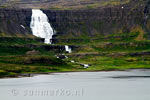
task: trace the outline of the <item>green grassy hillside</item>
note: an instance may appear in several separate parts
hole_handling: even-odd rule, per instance
[[[142,68],[149,69],[150,67],[150,41],[148,40],[144,40],[145,38],[143,35],[143,39],[137,38],[139,37],[141,33],[125,33],[123,34],[115,34],[98,38],[100,37],[93,39],[85,39],[81,41],[76,40],[73,40],[69,42],[65,42],[65,41],[50,45],[44,44],[34,39],[14,38],[6,38],[0,39],[0,76],[2,77],[7,76],[11,76],[24,75],[24,73],[45,73],[54,72],[75,71],[103,71],[122,70],[131,69]],[[62,46],[67,44],[73,47],[73,52],[71,53],[66,53],[65,50],[56,49],[48,49],[48,47],[53,46],[58,46],[56,47]],[[59,54],[64,54],[68,56],[70,58],[64,59],[55,58],[57,57],[54,55],[61,55]],[[82,64],[88,64],[91,66],[88,68],[83,68]],[[76,62],[71,62],[71,60],[73,60]]]
[[[76,71],[103,71],[122,70],[139,68],[143,68],[147,69],[150,68],[150,51],[149,18],[145,19],[144,8],[145,10],[145,2],[141,0],[135,3],[135,1],[128,4],[131,1],[127,0],[65,0],[38,0],[40,1],[32,0],[10,0],[5,2],[1,0],[0,2],[1,8],[32,8],[55,9],[53,10],[43,10],[49,18],[49,20],[52,25],[57,32],[55,39],[54,44],[49,45],[43,43],[40,39],[30,36],[32,35],[29,27],[31,16],[31,10],[1,9],[1,24],[0,31],[1,35],[0,40],[0,77],[4,77],[23,75],[27,73],[46,73],[53,72]],[[73,51],[72,53],[66,53],[64,49],[64,45],[68,45],[72,47]],[[58,55],[63,57],[62,53],[66,55],[70,58],[65,59],[61,59],[57,58]],[[82,64],[90,64],[89,68],[84,68]],[[19,25],[23,25],[27,28],[25,30]],[[80,10],[84,9],[83,12]],[[73,60],[74,62],[70,62]],[[115,6],[120,5],[122,6]]]

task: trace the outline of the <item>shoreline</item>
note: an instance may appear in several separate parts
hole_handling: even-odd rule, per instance
[[[121,71],[126,72],[124,71],[138,70],[150,70],[150,69],[148,69],[140,68],[142,69],[138,68],[137,69],[133,69],[119,70],[108,70],[110,71],[105,70],[101,70],[97,71],[99,70],[95,71],[69,71],[55,72],[47,72],[33,73],[26,73],[20,74],[13,76],[0,76],[0,79],[7,79],[20,78],[28,77],[32,77],[40,75],[50,75],[60,73],[67,73],[80,72],[110,72],[117,71]]]

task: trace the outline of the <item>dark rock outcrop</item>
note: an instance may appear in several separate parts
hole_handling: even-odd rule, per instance
[[[0,9],[0,36],[17,36],[22,37],[20,36],[25,36],[27,37],[32,36],[31,31],[29,25],[30,27],[31,14],[32,14],[31,10],[27,9]]]
[[[26,52],[26,55],[35,55],[40,54],[40,52],[36,50],[34,50]]]
[[[87,10],[89,9],[79,10],[43,10],[47,15],[52,26],[56,31],[58,33],[54,36],[57,38],[67,38],[90,37],[94,37],[111,34],[116,33],[127,33],[135,31],[138,31],[136,27],[141,27],[142,31],[146,33],[150,31],[150,28],[148,28],[150,24],[149,11],[149,5],[147,5],[148,1],[149,0],[142,1],[136,0],[132,0],[130,3],[122,5],[112,6],[106,7],[102,7],[95,9]],[[31,13],[32,15],[31,9],[0,9],[0,35],[3,36],[28,36],[32,35],[32,33],[30,27]],[[146,12],[147,17],[145,20],[145,13]],[[21,27],[22,24],[25,28]]]

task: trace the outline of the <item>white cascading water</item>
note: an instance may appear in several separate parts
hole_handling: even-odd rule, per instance
[[[53,43],[52,42],[51,40],[53,35],[54,35],[54,31],[51,26],[48,20],[48,18],[44,12],[39,9],[32,9],[32,15],[31,20],[30,27],[32,31],[33,35],[38,37],[43,38],[45,39],[44,43],[49,44]]]
[[[65,51],[69,53],[73,52],[72,51],[71,48],[67,45],[65,45]]]

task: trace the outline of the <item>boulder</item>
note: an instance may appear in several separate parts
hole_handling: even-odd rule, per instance
[[[26,55],[36,55],[40,53],[40,52],[36,50],[34,50],[26,52]]]

